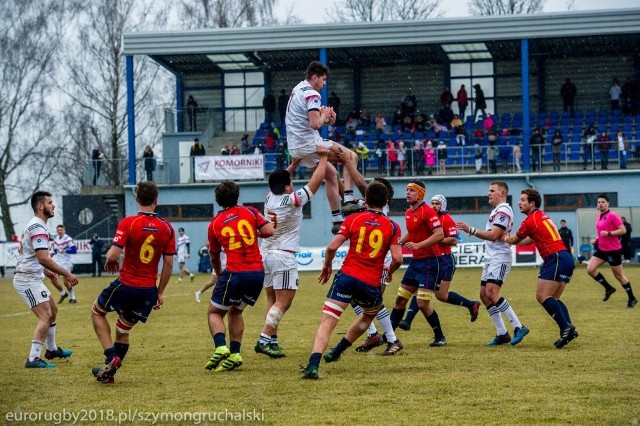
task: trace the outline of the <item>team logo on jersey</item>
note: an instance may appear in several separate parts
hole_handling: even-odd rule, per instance
[[[497,217],[496,222],[501,224],[505,224],[507,221],[507,217],[505,215],[501,215]]]
[[[316,98],[312,99],[312,104],[314,105],[318,105],[320,104],[320,100],[319,98]]]

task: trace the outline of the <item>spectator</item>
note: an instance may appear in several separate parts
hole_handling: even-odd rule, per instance
[[[514,161],[517,173],[522,173],[521,162],[522,153],[521,151],[520,142],[518,141],[513,147],[513,153]]]
[[[446,143],[442,140],[440,140],[437,149],[437,154],[439,166],[439,171],[438,171],[440,175],[446,175],[446,161],[448,157],[447,147]]]
[[[89,243],[91,245],[92,253],[92,276],[95,277],[96,273],[99,278],[101,276],[102,268],[102,249],[104,242],[100,240],[98,233],[94,233]]]
[[[637,94],[637,90],[636,86],[631,78],[627,77],[623,86],[622,87],[622,102],[623,100],[622,110],[623,114],[628,115],[635,115],[636,112],[635,109]]]
[[[553,171],[560,171],[560,164],[561,152],[563,141],[563,137],[560,130],[556,130],[553,137],[552,142],[553,169]]]
[[[398,140],[397,157],[399,168],[399,172],[398,176],[404,176],[405,174],[405,169],[407,157],[407,149],[405,145],[404,141],[400,140],[399,142]]]
[[[395,176],[395,172],[398,165],[398,160],[397,151],[395,145],[393,141],[389,140],[387,143],[387,160],[390,167],[390,171],[389,172],[390,176]]]
[[[240,155],[241,153],[241,151],[239,147],[235,144],[233,144],[229,152],[229,155]]]
[[[401,104],[402,108],[402,112],[403,116],[409,115],[413,116],[417,108],[417,99],[414,93],[409,88],[406,95]]]
[[[366,175],[366,171],[368,160],[369,149],[363,142],[359,142],[358,146],[356,147],[355,151],[358,156],[358,162],[357,166],[362,175]]]
[[[424,161],[424,143],[420,140],[416,140],[414,146],[412,150],[414,173],[417,177],[423,175],[424,171],[425,162]]]
[[[620,169],[627,169],[627,158],[628,142],[622,130],[618,130],[617,135],[617,148],[619,156],[619,163]]]
[[[474,122],[476,118],[478,111],[481,111],[483,119],[486,118],[486,107],[487,109],[486,99],[483,91],[481,88],[480,84],[476,84],[472,87],[475,89],[475,95]]]
[[[92,151],[92,163],[94,170],[93,181],[93,185],[96,186],[101,172],[102,163],[105,158],[105,156],[101,146],[99,146]]]
[[[405,115],[403,118],[402,126],[401,128],[402,132],[414,132],[415,128],[414,127],[413,115]]]
[[[486,135],[492,130],[493,130],[495,123],[491,114],[489,112],[483,122],[483,127],[485,135]]]
[[[378,135],[378,136],[384,133],[386,133],[386,128],[387,124],[383,113],[379,112],[376,116],[375,121],[376,131]]]
[[[221,149],[221,155],[226,156],[230,155],[230,149],[228,145],[224,145]]]
[[[249,133],[244,133],[241,139],[241,150],[242,154],[252,154],[254,149],[252,145],[249,141]]]
[[[597,143],[599,148],[601,152],[601,170],[608,170],[608,165],[610,145],[610,139],[608,134],[606,130],[603,130],[598,138],[598,142]]]
[[[620,110],[620,100],[622,93],[622,89],[619,85],[617,78],[614,78],[608,92],[609,96],[610,96],[611,110]]]
[[[149,145],[147,145],[143,153],[144,164],[144,168],[146,173],[146,181],[153,181],[153,171],[155,171],[156,165],[156,161],[154,157],[154,153]]]
[[[433,173],[433,169],[436,163],[436,150],[431,140],[427,140],[425,149],[424,150],[424,160],[428,176],[431,176]]]
[[[596,131],[593,125],[589,125],[583,134],[582,140],[583,160],[583,170],[587,170],[587,162],[592,163],[593,158],[595,141],[597,137]],[[594,171],[595,169],[595,165],[593,165]]]
[[[456,95],[456,100],[458,104],[459,111],[459,115],[462,120],[464,120],[465,116],[465,112],[468,105],[468,95],[464,84],[462,84]]]
[[[443,106],[447,106],[451,107],[452,104],[454,99],[449,87],[445,87],[443,92],[441,93],[440,98],[440,102]]]
[[[475,167],[477,175],[482,173],[483,153],[482,149],[478,143],[477,142],[473,144],[474,149]]]
[[[497,166],[498,150],[496,146],[496,137],[490,137],[488,141],[487,156],[488,164],[489,168],[489,172],[494,174],[497,173]]]
[[[573,253],[574,252],[573,248],[574,240],[572,232],[567,226],[567,221],[563,219],[559,222],[561,226],[559,230],[560,237],[569,253]]]
[[[537,127],[533,129],[533,132],[530,138],[531,158],[532,171],[541,170],[541,149],[544,144],[544,137],[541,133],[541,129]]]
[[[440,110],[438,113],[438,117],[440,118],[440,123],[446,126],[450,125],[450,124],[454,117],[454,113],[450,106],[451,105],[444,105]]]
[[[341,104],[341,100],[339,96],[333,91],[332,91],[328,99],[328,106],[332,108],[336,115],[336,122],[338,122],[340,115],[339,117],[339,112]]]
[[[570,78],[566,78],[565,83],[561,86],[560,93],[562,98],[563,104],[563,111],[565,112],[569,111],[572,119],[575,114],[574,105],[574,101],[577,91],[575,84],[572,83]]]
[[[272,131],[269,131],[265,137],[265,148],[267,152],[274,152],[277,143],[277,139],[275,135]]]
[[[200,143],[199,138],[196,137],[192,146],[191,145],[190,153],[192,169],[192,181],[195,182],[195,156],[202,156],[206,155],[206,151],[204,146]]]
[[[280,142],[277,146],[275,151],[276,167],[277,170],[285,169],[286,159],[286,150],[284,142]]]
[[[371,117],[368,111],[368,109],[364,108],[360,111],[360,125],[363,126],[367,127],[367,131],[371,123]]]
[[[395,109],[394,111],[392,123],[393,127],[402,125],[403,113],[403,109],[402,105],[398,105]]]
[[[622,248],[622,252],[624,259],[624,263],[630,263],[631,259],[633,258],[633,254],[631,246],[631,237],[632,227],[630,223],[626,221],[626,217],[621,217],[624,226],[626,231],[626,233],[620,237]]]
[[[262,103],[265,113],[265,123],[272,123],[274,120],[274,114],[276,110],[276,99],[271,90],[269,90],[267,94],[263,99]]]
[[[386,171],[386,154],[385,156],[386,146],[384,140],[380,138],[377,143],[376,148],[375,155],[377,160],[378,168],[378,174],[384,174]]]
[[[195,100],[192,95],[189,95],[186,106],[187,112],[190,131],[193,132],[197,131],[197,114],[199,105]]]
[[[280,123],[283,124],[285,123],[286,114],[289,97],[284,89],[282,89],[278,98],[278,107],[280,119]]]

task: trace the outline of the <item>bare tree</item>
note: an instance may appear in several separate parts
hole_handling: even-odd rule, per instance
[[[545,0],[468,0],[468,8],[470,15],[479,16],[497,15],[518,14],[530,14],[542,12]]]
[[[217,28],[263,26],[272,26],[277,23],[273,16],[273,8],[278,0],[182,0],[180,4],[180,17],[182,22],[189,28]]]
[[[429,18],[439,17],[441,15],[437,10],[439,4],[439,0],[342,0],[340,3],[336,4],[332,10],[328,12],[329,18],[331,22],[366,22],[383,21],[406,20],[423,20]]]
[[[26,2],[18,0],[7,0],[0,9],[0,43],[2,54],[0,65],[0,211],[4,232],[7,237],[15,232],[10,208],[27,203],[34,190],[39,189],[52,174],[59,172],[58,161],[66,156],[65,142],[56,125],[58,119],[51,93],[54,87],[52,81],[56,68],[56,54],[60,48],[62,40],[62,29],[68,18],[65,14],[65,3],[54,0],[37,2]]]
[[[60,87],[68,96],[70,101],[66,108],[69,114],[66,130],[73,140],[75,163],[88,165],[91,151],[100,146],[109,160],[104,162],[104,171],[110,185],[119,185],[125,177],[127,166],[127,155],[126,72],[122,41],[124,31],[150,30],[152,26],[163,27],[166,22],[166,9],[153,6],[151,1],[120,0],[100,0],[86,3],[76,29],[68,43],[78,45],[68,49],[69,54],[66,59],[69,84],[65,84]],[[158,115],[161,110],[157,97],[168,92],[157,88],[160,66],[146,57],[137,57],[134,63],[135,93],[136,136],[142,146],[157,140],[161,129],[161,121]],[[78,167],[73,185],[81,181],[83,170]]]

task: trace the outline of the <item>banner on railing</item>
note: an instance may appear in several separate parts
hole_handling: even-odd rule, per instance
[[[195,180],[221,180],[225,179],[232,180],[242,180],[247,179],[252,180],[264,178],[264,159],[262,155],[230,155],[228,156],[201,156],[195,157]]]
[[[452,248],[456,261],[456,267],[482,267],[485,260],[485,248],[484,243],[462,243]],[[301,247],[296,256],[299,271],[320,271],[324,263],[325,255],[325,247]],[[513,266],[524,266],[539,265],[542,261],[534,246],[512,246],[513,260]],[[0,266],[15,267],[17,257],[18,243],[0,243]],[[75,240],[78,252],[71,257],[74,264],[90,264],[92,258],[90,240]],[[333,271],[339,270],[348,252],[348,245],[339,248],[333,261]],[[404,257],[410,259],[411,253],[403,250]]]

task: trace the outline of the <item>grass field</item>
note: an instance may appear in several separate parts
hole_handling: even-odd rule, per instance
[[[153,313],[148,323],[133,328],[129,353],[114,385],[101,385],[92,378],[90,370],[104,359],[91,325],[90,304],[111,278],[80,278],[77,305],[63,304],[58,312],[58,344],[75,352],[71,358],[58,363],[57,369],[29,370],[23,368],[36,319],[13,289],[10,279],[0,280],[0,310],[3,343],[0,347],[0,423],[6,424],[20,416],[33,424],[72,423],[71,415],[90,424],[151,423],[155,417],[157,423],[210,424],[217,420],[241,420],[250,424],[253,415],[266,424],[314,425],[365,424],[578,424],[637,424],[640,417],[640,307],[626,309],[626,296],[616,281],[617,293],[606,303],[601,302],[603,290],[579,266],[563,298],[581,335],[561,351],[552,347],[559,334],[556,325],[535,300],[536,268],[514,268],[502,293],[531,332],[519,346],[484,347],[496,332],[484,308],[476,323],[470,323],[466,309],[435,303],[449,345],[441,348],[429,348],[433,335],[423,317],[417,317],[411,332],[397,331],[406,349],[394,357],[378,356],[379,351],[363,354],[349,350],[337,363],[321,365],[321,379],[315,382],[298,379],[298,366],[307,362],[314,333],[319,322],[326,288],[316,283],[316,273],[301,273],[301,289],[280,327],[280,339],[288,357],[274,360],[252,351],[263,321],[265,298],[245,313],[244,365],[236,371],[216,374],[202,368],[213,348],[206,321],[207,302],[195,303],[193,292],[209,277],[199,274],[194,283],[176,284],[174,280],[167,289],[165,307]],[[477,299],[479,269],[458,269],[451,289]],[[353,313],[346,311],[330,342],[336,343],[353,319]],[[640,267],[625,267],[626,272],[640,297]],[[400,276],[399,272],[384,298],[388,307],[392,307]],[[614,282],[610,271],[604,268],[605,275]]]

